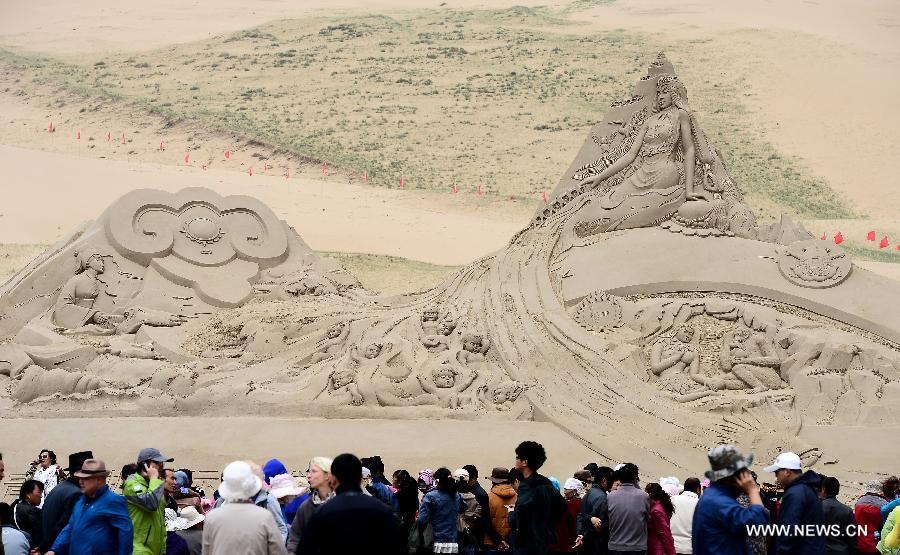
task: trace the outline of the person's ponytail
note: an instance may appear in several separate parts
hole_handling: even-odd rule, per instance
[[[456,493],[456,481],[453,479],[451,471],[447,468],[441,467],[434,472],[434,477],[438,490],[450,494]]]

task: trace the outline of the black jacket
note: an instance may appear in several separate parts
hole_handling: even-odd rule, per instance
[[[78,478],[71,477],[59,484],[45,498],[42,510],[42,536],[40,544],[41,553],[50,550],[58,535],[68,523],[76,502],[82,494],[78,482]]]
[[[493,531],[493,526],[490,519],[489,498],[488,494],[477,481],[470,491],[474,495],[477,502],[481,509],[481,516],[476,530],[472,531],[478,539],[478,543],[481,544],[488,527]]]
[[[604,552],[607,545],[609,533],[609,526],[607,492],[598,484],[593,484],[584,497],[576,527],[576,533],[583,536],[583,542],[591,548],[585,550],[592,553],[603,547]],[[591,522],[591,517],[598,517],[603,523],[600,531],[596,530]]]
[[[556,543],[556,525],[566,510],[566,506],[561,494],[546,477],[537,473],[533,473],[520,484],[517,494],[517,499],[515,507],[515,519],[516,523],[515,544],[523,555],[540,554],[547,553],[550,545]]]
[[[822,503],[817,493],[822,481],[822,477],[813,471],[808,470],[786,487],[783,495],[777,520],[777,524],[791,527],[811,525],[824,525],[824,513]],[[815,534],[811,536],[803,536],[790,529],[790,533],[780,533],[775,539],[775,555],[820,555],[825,553],[825,536],[821,534]]]
[[[42,522],[41,509],[21,499],[14,502],[14,521],[16,526],[22,531],[28,533],[31,539],[30,543],[31,547],[35,547],[40,546]]]
[[[826,555],[854,555],[858,554],[857,545],[857,538],[855,534],[848,534],[847,530],[856,525],[854,513],[850,507],[838,501],[833,495],[822,501],[825,523],[827,525],[838,525],[840,532],[839,536],[830,534],[826,539]]]
[[[337,488],[335,497],[317,509],[302,533],[297,553],[303,555],[311,555],[363,553],[377,555],[399,555],[407,553],[406,539],[402,537],[398,523],[390,508],[375,498],[363,494],[359,488],[341,486]]]

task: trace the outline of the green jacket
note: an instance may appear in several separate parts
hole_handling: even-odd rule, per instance
[[[134,474],[127,479],[123,488],[123,494],[127,502],[128,510],[134,529],[133,555],[163,555],[166,550],[166,534],[165,519],[164,482],[157,478],[151,479],[149,485],[145,478],[139,474]]]
[[[887,539],[897,525],[897,518],[899,513],[898,509],[894,509],[889,515],[885,523],[881,532],[881,538],[876,547],[881,554],[886,555],[895,555],[900,554],[900,547],[894,548],[888,547]]]

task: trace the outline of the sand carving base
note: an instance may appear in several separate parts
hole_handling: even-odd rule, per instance
[[[343,268],[318,258],[292,229],[255,200],[192,188],[173,194],[144,190],[128,195],[24,269],[0,289],[0,413],[4,416],[71,415],[271,415],[304,417],[551,421],[610,463],[656,455],[669,469],[693,469],[710,443],[738,441],[763,457],[789,447],[808,461],[840,465],[826,443],[805,443],[804,427],[900,427],[900,285],[854,267],[839,247],[828,247],[785,218],[769,226],[759,226],[686,103],[686,94],[662,56],[636,87],[634,97],[616,106],[596,128],[547,206],[503,250],[469,264],[430,291],[386,298],[365,291]],[[664,192],[645,196],[646,186]]]

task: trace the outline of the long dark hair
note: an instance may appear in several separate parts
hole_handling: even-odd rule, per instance
[[[651,482],[645,488],[645,490],[651,500],[655,500],[661,503],[669,518],[671,518],[675,510],[669,494],[664,491],[661,485],[655,482]]]
[[[453,479],[451,471],[447,468],[441,467],[434,472],[434,478],[437,485],[437,490],[447,493],[452,495],[457,492],[457,482]]]

